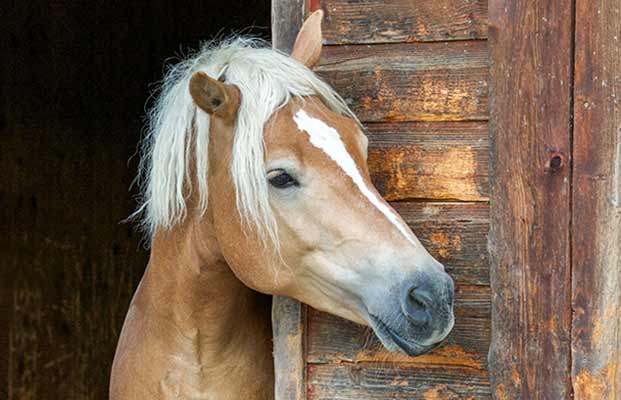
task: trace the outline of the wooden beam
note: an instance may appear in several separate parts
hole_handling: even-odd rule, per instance
[[[572,324],[572,376],[575,400],[600,399],[621,400],[621,173],[621,0],[600,0],[596,1],[576,0],[576,26],[574,110],[573,229],[572,252],[573,257],[572,296],[573,317]]]
[[[571,395],[570,371],[571,285],[570,250],[570,168],[572,39],[573,0],[546,1],[542,0],[492,0],[489,5],[490,86],[492,102],[490,119],[491,177],[490,249],[492,298],[492,337],[489,358],[489,368],[493,394],[496,399],[569,399]]]
[[[306,400],[306,377],[304,347],[305,306],[293,299],[274,295],[272,307],[272,323],[273,329],[275,373],[275,400]],[[289,54],[292,49],[298,32],[303,24],[307,6],[305,0],[272,0],[272,47]]]

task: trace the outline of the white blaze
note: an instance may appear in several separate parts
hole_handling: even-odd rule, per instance
[[[298,127],[298,129],[308,134],[311,144],[324,152],[350,177],[361,192],[406,238],[412,244],[417,245],[417,241],[412,236],[408,229],[403,225],[392,209],[385,204],[368,186],[361,175],[353,159],[347,150],[337,130],[329,126],[321,120],[308,115],[304,110],[300,109],[293,118]]]

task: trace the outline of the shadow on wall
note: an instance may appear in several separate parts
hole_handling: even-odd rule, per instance
[[[5,58],[0,65],[0,203],[2,232],[0,266],[0,399],[107,399],[108,376],[119,331],[132,293],[146,265],[147,255],[133,226],[120,223],[135,207],[135,191],[127,191],[137,168],[137,157],[130,160],[142,131],[145,103],[153,86],[162,76],[164,60],[198,47],[199,41],[255,25],[250,32],[269,39],[270,1],[200,2],[139,1],[110,3],[61,2],[17,2],[3,13],[0,49]]]

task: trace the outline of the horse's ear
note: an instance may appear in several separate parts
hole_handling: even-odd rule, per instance
[[[301,62],[309,68],[311,68],[319,61],[322,48],[322,36],[321,25],[323,17],[323,11],[320,9],[311,14],[304,23],[297,36],[291,55],[295,59]]]
[[[206,73],[199,71],[192,76],[189,85],[189,91],[196,105],[208,113],[227,119],[234,119],[240,104],[240,97],[238,89],[233,85],[226,84],[210,77]]]

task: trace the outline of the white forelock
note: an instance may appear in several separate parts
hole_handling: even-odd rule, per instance
[[[151,238],[158,229],[168,229],[183,220],[188,213],[186,200],[193,189],[198,191],[199,204],[196,212],[202,214],[207,209],[208,180],[209,115],[195,106],[189,93],[189,82],[194,73],[201,70],[212,77],[237,86],[241,94],[241,102],[237,118],[230,171],[235,186],[237,206],[243,221],[256,227],[262,238],[278,245],[276,226],[269,202],[264,160],[263,130],[265,124],[272,114],[295,97],[317,95],[332,110],[355,118],[341,97],[304,65],[284,54],[272,49],[263,41],[251,38],[236,37],[217,43],[209,43],[194,55],[171,67],[165,77],[154,107],[150,110],[148,130],[142,143],[139,179],[142,193],[142,203],[133,216],[142,215],[142,224]],[[196,188],[192,188],[191,170],[196,172]]]

